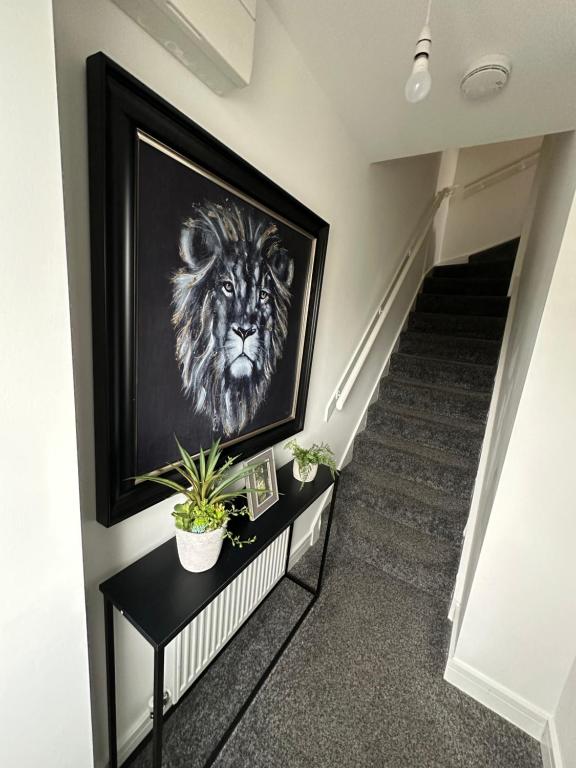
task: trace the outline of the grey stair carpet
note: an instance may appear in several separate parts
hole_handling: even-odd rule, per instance
[[[482,296],[506,296],[510,279],[494,279],[484,278],[456,277],[450,274],[440,278],[439,273],[435,273],[434,277],[427,277],[424,281],[422,289],[423,293],[428,294],[436,294]]]
[[[388,376],[382,384],[379,399],[383,406],[391,404],[399,408],[407,409],[413,412],[426,414],[432,412],[457,421],[473,421],[484,425],[490,403],[490,395],[486,393],[469,392],[461,390],[425,385],[415,381],[404,381]]]
[[[430,385],[443,386],[481,393],[491,393],[495,372],[495,365],[470,364],[451,360],[442,360],[432,357],[409,354],[398,352],[391,355],[390,370],[390,375],[406,381],[422,382]]]
[[[510,278],[511,274],[511,270],[509,261],[491,261],[487,263],[483,262],[452,264],[433,268],[428,276],[433,278],[466,277],[475,277],[491,279],[499,279]]]
[[[412,331],[405,331],[400,338],[399,352],[421,357],[426,356],[442,359],[492,366],[496,365],[500,349],[500,342],[492,339],[454,337],[448,334],[437,335],[430,333],[419,333]]]
[[[279,662],[272,676],[257,696],[214,765],[223,768],[542,768],[538,743],[443,680],[448,630],[444,605],[424,591],[409,585],[402,578],[383,577],[379,567],[334,552],[330,558],[324,593]],[[193,766],[197,763],[181,761],[169,766]]]
[[[451,459],[450,455],[435,451],[427,450],[400,440],[391,446],[385,438],[381,440],[369,430],[357,438],[355,449],[355,461],[371,468],[374,475],[378,477],[390,474],[418,484],[422,488],[426,487],[448,495],[454,499],[470,500],[473,483],[473,468],[469,465],[462,465]]]
[[[370,431],[381,437],[385,436],[388,440],[397,439],[404,441],[410,441],[415,445],[458,456],[461,461],[477,459],[480,451],[483,433],[482,425],[473,423],[457,422],[439,417],[435,413],[433,417],[410,414],[395,410],[391,407],[385,408],[373,408],[370,412]]]
[[[480,252],[470,255],[467,262],[471,264],[481,263],[486,264],[490,262],[504,262],[509,265],[513,263],[519,242],[519,238],[511,240]]]
[[[482,297],[484,312],[433,310],[417,310],[411,315],[377,402],[370,408],[366,428],[355,440],[353,460],[341,475],[322,595],[239,723],[215,763],[216,768],[513,768],[542,768],[538,743],[443,680],[449,630],[446,614],[459,560],[463,528],[468,514],[505,316],[488,314],[490,297]],[[310,596],[299,587],[285,580],[263,604],[170,718],[165,727],[164,768],[200,768],[230,726],[255,681],[273,657]],[[468,274],[441,267],[433,271],[458,279],[486,279],[486,265],[498,264],[497,278],[512,267],[516,242],[494,251],[490,260]],[[293,573],[311,585],[317,580],[323,537],[295,566]],[[129,763],[140,768],[150,768],[150,746]],[[479,297],[446,293],[439,296],[473,301]]]
[[[487,414],[497,365],[508,299],[506,295],[512,271],[517,242],[495,248],[467,264],[437,266],[423,282],[423,287],[394,354],[377,403],[369,410],[366,429],[355,441],[353,462],[347,471],[353,481],[343,480],[337,519],[338,543],[347,556],[356,558],[432,595],[446,605],[450,599],[460,553],[461,538],[472,497]],[[362,533],[372,516],[374,520],[369,536]]]
[[[438,312],[446,314],[461,314],[475,316],[506,317],[508,308],[508,298],[504,296],[479,296],[444,294],[427,294],[423,293],[418,296],[417,303],[417,310],[423,312]]]
[[[414,528],[422,532],[456,543],[461,539],[462,529],[466,516],[466,507],[455,500],[451,502],[448,509],[444,504],[443,494],[423,493],[409,483],[392,476],[380,476],[377,482],[371,482],[368,471],[349,470],[340,490],[343,500],[355,510],[360,506],[369,510],[372,514],[386,517],[391,520]]]
[[[452,337],[463,337],[469,339],[501,340],[504,331],[505,317],[494,317],[486,316],[482,317],[474,316],[419,312],[411,312],[408,322],[408,329],[415,332],[448,335]]]

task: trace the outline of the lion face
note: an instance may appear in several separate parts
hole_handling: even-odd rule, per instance
[[[224,350],[227,368],[234,379],[251,378],[255,370],[262,371],[266,358],[266,350],[271,348],[273,324],[274,285],[265,264],[259,259],[244,257],[240,254],[235,257],[224,259],[216,279],[214,304],[217,317],[215,331],[219,342]]]
[[[173,323],[176,333],[176,356],[181,371],[183,392],[191,400],[196,413],[210,413],[214,431],[221,431],[227,437],[239,433],[254,416],[265,397],[286,340],[290,290],[293,277],[293,262],[281,245],[276,225],[264,216],[246,212],[233,205],[224,207],[210,203],[195,207],[193,215],[183,223],[180,239],[180,255],[185,264],[173,278]]]

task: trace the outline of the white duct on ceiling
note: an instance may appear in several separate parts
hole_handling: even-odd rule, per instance
[[[256,0],[115,0],[113,1],[214,92],[221,95],[249,84],[252,71],[256,18]]]

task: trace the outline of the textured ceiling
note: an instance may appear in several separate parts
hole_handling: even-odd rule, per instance
[[[576,127],[576,0],[434,0],[432,10],[432,92],[426,101],[412,106],[404,101],[403,88],[411,69],[412,52],[426,14],[426,0],[268,0],[314,75],[372,161],[568,130]],[[467,67],[482,55],[502,52],[511,58],[513,70],[507,89],[490,101],[470,102],[460,97],[459,82]]]

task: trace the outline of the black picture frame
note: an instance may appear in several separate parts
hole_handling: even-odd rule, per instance
[[[90,201],[95,454],[97,521],[108,527],[117,523],[169,496],[172,491],[154,483],[135,483],[136,407],[135,325],[136,321],[135,281],[138,256],[136,246],[136,143],[138,130],[165,145],[314,238],[316,242],[309,292],[294,416],[286,422],[234,442],[233,454],[248,457],[303,430],[329,227],[327,223],[187,117],[103,54],[98,52],[87,59]],[[176,471],[168,470],[164,476],[176,479]]]

